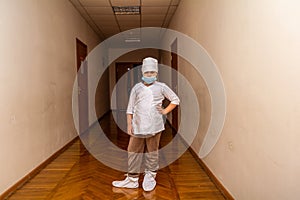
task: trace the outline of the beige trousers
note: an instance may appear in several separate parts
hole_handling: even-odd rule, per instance
[[[158,154],[159,145],[161,134],[161,132],[153,136],[146,138],[142,138],[131,136],[129,141],[128,150],[128,174],[132,177],[137,177],[139,172],[141,172],[143,159],[144,157],[145,163],[145,170],[154,171],[152,172],[157,171],[159,167],[158,162],[159,161]]]

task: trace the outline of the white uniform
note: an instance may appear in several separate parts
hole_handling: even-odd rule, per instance
[[[159,82],[155,81],[151,86],[147,86],[142,83],[141,82],[137,84],[132,88],[127,109],[127,114],[133,114],[132,127],[133,125],[133,135],[154,135],[160,132],[165,129],[162,114],[161,115],[157,109],[157,106],[162,106],[162,102],[166,97],[173,104],[179,105],[180,101],[178,97],[166,84]]]

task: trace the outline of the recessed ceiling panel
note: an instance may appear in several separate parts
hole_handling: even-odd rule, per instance
[[[116,34],[120,32],[120,31],[119,27],[115,26],[103,26],[98,28],[102,28],[100,29],[103,30],[103,34],[106,35],[111,35],[109,36]]]
[[[132,39],[136,38],[140,38],[141,32],[139,28],[133,30],[131,30],[127,32],[123,33],[122,34],[124,38],[132,38]]]
[[[139,28],[139,26],[120,26],[122,32],[123,31],[124,31],[132,29]]]
[[[163,21],[165,19],[165,15],[142,15],[142,21]]]
[[[108,38],[114,35],[119,33],[121,31],[118,31],[114,32],[105,32],[104,34],[106,38]]]
[[[91,18],[96,21],[109,21],[114,20],[115,22],[115,17],[114,15],[102,14],[98,14],[94,15],[90,15]]]
[[[143,6],[169,6],[171,2],[171,0],[141,0],[142,7]]]
[[[98,33],[99,37],[103,39],[107,37],[122,31],[134,28],[147,27],[167,27],[175,12],[180,0],[69,0],[74,6],[85,20],[89,23],[96,33]],[[113,8],[116,8],[122,11],[122,9],[126,11],[119,14],[114,13]],[[126,12],[131,9],[132,9],[136,7],[138,8],[138,12]]]
[[[87,6],[89,7],[85,7],[86,11],[91,15],[100,14],[109,14],[113,15],[113,11],[111,7],[91,7]]]
[[[119,20],[118,24],[119,22],[120,27],[129,26],[140,27],[140,21],[122,21],[120,22]]]
[[[140,21],[140,15],[116,15],[117,20],[120,21],[127,21],[125,22],[134,21]]]
[[[163,22],[161,21],[142,21],[142,26],[145,27],[161,27]]]
[[[112,7],[113,6],[140,6],[140,0],[111,0]]]
[[[97,25],[102,27],[103,26],[117,26],[118,25],[115,20],[96,20],[95,22]]]
[[[142,16],[144,14],[166,14],[168,10],[168,7],[164,6],[165,7],[143,7],[141,8],[141,12]]]
[[[109,0],[79,0],[82,5],[85,6],[105,6],[109,7],[110,5]]]

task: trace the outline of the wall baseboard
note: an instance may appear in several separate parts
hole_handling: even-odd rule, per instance
[[[207,166],[199,157],[190,146],[189,149],[189,150],[193,156],[199,164],[204,170],[209,177],[216,186],[224,196],[226,199],[230,200],[234,200],[233,196],[228,192],[228,191],[217,178]]]
[[[229,192],[222,184],[209,168],[207,166],[197,154],[190,146],[188,149],[191,153],[192,155],[198,163],[203,169],[209,177],[211,180],[216,186],[223,195],[227,200],[234,200],[233,196],[229,193]],[[174,130],[176,129],[172,126],[172,125],[168,119],[166,120],[169,126]],[[184,139],[183,139],[179,134],[180,138],[185,145],[188,146],[188,145]]]
[[[79,136],[77,136],[56,152],[46,160],[34,169],[28,174],[16,183],[3,193],[0,195],[0,199],[6,199],[18,189],[31,179],[36,175],[44,168],[68,148],[77,140]],[[190,146],[188,149],[199,164],[204,170],[212,181],[221,192],[227,200],[235,200],[232,196],[217,178],[201,159],[198,156]],[[104,117],[112,111],[108,111],[101,117],[95,122],[90,126],[94,125]],[[167,123],[174,129],[169,121],[167,119]],[[184,143],[186,144],[185,139],[181,138]]]
[[[7,190],[3,193],[0,195],[0,199],[5,199],[9,197],[13,193],[36,175],[51,162],[56,158],[63,152],[68,148],[77,140],[78,136],[77,136],[74,138],[64,146],[56,152],[43,162],[30,172],[21,179]]]
[[[6,199],[12,194],[35,176],[50,163],[56,158],[63,152],[67,149],[77,140],[79,136],[77,134],[77,136],[60,149],[43,162],[30,172],[26,175],[20,180],[4,192],[5,193],[0,194],[0,200],[2,199]],[[107,115],[111,112],[110,110],[105,113],[97,120],[89,127],[91,127],[93,126],[100,121]]]

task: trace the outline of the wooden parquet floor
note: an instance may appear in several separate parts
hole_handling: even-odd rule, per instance
[[[112,187],[111,182],[114,180],[122,180],[124,178],[124,173],[110,168],[103,164],[92,156],[85,148],[79,137],[72,145],[55,159],[35,176],[10,196],[8,200],[43,200],[47,199],[68,200],[120,200],[135,199],[139,200],[143,199],[156,200],[174,200],[181,199],[186,200],[209,199],[225,199],[189,151],[187,151],[177,160],[168,166],[158,171],[157,178],[157,187],[152,192],[144,192],[142,188],[134,189],[122,189]],[[100,123],[107,136],[115,143],[122,148],[126,148],[128,140],[128,136],[120,131],[114,123],[112,114],[105,116]],[[162,146],[170,141],[172,138],[170,127],[167,126],[161,140]],[[123,142],[116,141],[116,137],[119,141],[121,136]],[[142,175],[140,180],[142,183]]]

